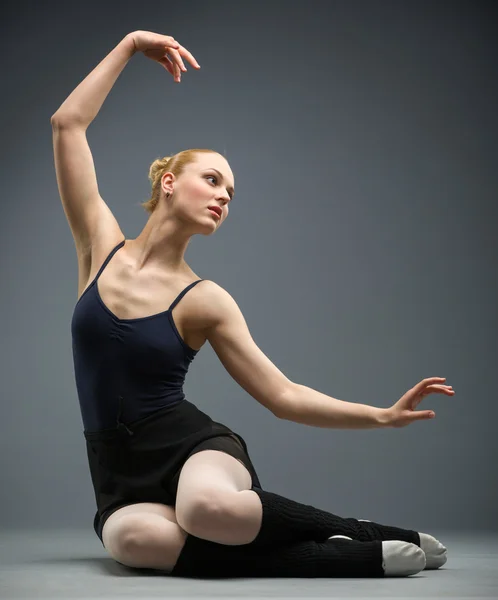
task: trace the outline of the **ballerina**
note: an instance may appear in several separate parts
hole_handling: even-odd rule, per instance
[[[138,52],[161,64],[179,84],[187,62],[197,71],[201,67],[191,53],[171,36],[141,30],[128,34],[77,87],[52,117],[55,164],[60,196],[75,242],[79,266],[78,297],[71,324],[76,383],[97,510],[93,527],[110,556],[126,566],[164,570],[174,576],[205,577],[365,577],[408,576],[426,568],[438,568],[446,562],[446,548],[432,535],[338,515],[263,490],[243,437],[221,423],[216,422],[185,398],[182,387],[190,364],[207,340],[228,372],[249,394],[279,418],[324,428],[404,427],[413,422],[435,417],[432,410],[415,411],[425,396],[434,393],[452,396],[455,392],[440,376],[421,380],[388,409],[341,401],[289,380],[254,343],[240,309],[231,295],[215,282],[198,277],[183,258],[192,235],[213,235],[226,221],[235,192],[234,175],[226,158],[212,149],[194,148],[155,160],[148,171],[153,193],[143,206],[150,216],[138,238],[128,240],[100,194],[86,132],[128,61]]]

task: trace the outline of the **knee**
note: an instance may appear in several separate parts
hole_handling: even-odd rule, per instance
[[[176,516],[178,524],[184,531],[197,537],[202,537],[214,527],[216,527],[221,523],[226,523],[235,513],[234,507],[236,503],[235,493],[224,491],[222,492],[207,492],[199,496],[177,504],[176,509]]]
[[[143,520],[134,515],[127,515],[126,518],[121,519],[120,523],[113,527],[104,538],[104,544],[106,549],[114,560],[126,566],[135,566],[134,563],[138,548],[143,544],[147,529]]]
[[[143,544],[143,534],[141,535],[135,532],[130,532],[130,533],[122,537],[116,552],[114,553],[114,557],[117,561],[126,566],[133,567],[137,566],[136,564],[136,560],[140,553],[140,549]]]

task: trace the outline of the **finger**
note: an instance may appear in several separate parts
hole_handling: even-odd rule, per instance
[[[199,64],[195,58],[184,46],[180,45],[179,44],[179,48],[177,50],[181,61],[181,57],[183,57],[187,60],[188,60],[190,64],[196,68],[200,69],[201,68]],[[183,62],[183,66],[185,66]]]
[[[168,57],[168,61],[169,60],[171,65],[172,65],[174,77],[175,81],[180,82],[181,80],[181,75],[180,68],[176,62]]]
[[[178,65],[170,60],[170,58],[166,55],[158,61],[162,64],[174,78],[175,81],[180,81],[180,73]]]
[[[175,77],[175,73],[173,64],[167,56],[166,56],[159,61],[173,77]]]
[[[200,69],[201,68],[199,64],[192,54],[184,47],[180,45],[179,52],[185,59],[189,61],[190,64],[196,68]]]
[[[186,71],[187,70],[182,59],[178,50],[171,48],[168,50],[172,57],[179,66],[181,70]]]
[[[417,393],[419,393],[424,389],[430,386],[430,385],[445,381],[446,379],[447,378],[435,377],[431,377],[433,378],[428,378],[424,379],[414,386],[414,390],[415,389]]]
[[[455,393],[455,391],[450,387],[452,386],[435,385],[431,385],[426,388],[426,391],[430,389],[431,392],[444,393],[451,395]]]
[[[174,74],[175,80],[175,81],[180,82],[181,80],[181,68],[173,53],[170,49],[169,53],[171,57],[170,60],[173,66],[175,75]]]
[[[165,46],[170,47],[177,49],[181,46],[180,45],[172,36],[164,36],[165,39],[161,38]]]
[[[434,411],[433,411],[427,410],[429,411],[417,411],[412,413],[411,418],[414,420],[421,420],[432,419],[436,416],[435,415]]]

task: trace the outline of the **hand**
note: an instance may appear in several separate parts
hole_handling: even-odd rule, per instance
[[[429,419],[435,417],[434,412],[430,410],[424,411],[414,411],[424,397],[432,393],[438,393],[453,396],[455,393],[451,386],[444,385],[436,383],[446,381],[446,378],[432,377],[423,380],[403,395],[397,403],[387,410],[388,418],[388,426],[400,428],[406,426],[415,421],[425,419]]]
[[[201,68],[197,61],[189,51],[178,43],[173,37],[148,31],[137,30],[129,35],[133,43],[136,51],[140,51],[147,57],[161,64],[169,73],[173,75],[175,81],[179,83],[181,80],[181,71],[187,71],[184,63],[182,57],[189,61],[194,68],[199,69]]]

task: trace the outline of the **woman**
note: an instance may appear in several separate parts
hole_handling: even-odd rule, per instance
[[[86,131],[127,62],[138,51],[162,65],[179,84],[186,63],[199,70],[200,66],[190,52],[170,36],[144,31],[129,33],[68,97],[52,118],[56,172],[61,199],[76,244],[79,269],[79,291],[71,326],[76,381],[97,508],[93,528],[114,560],[131,567],[159,569],[175,576],[230,577],[377,577],[414,574],[425,568],[437,568],[446,562],[445,547],[429,534],[338,516],[263,490],[242,437],[209,417],[184,398],[182,387],[190,363],[207,340],[231,375],[253,397],[280,418],[322,427],[402,427],[413,421],[434,416],[430,411],[414,412],[424,395],[434,393],[454,394],[441,377],[425,379],[410,390],[389,410],[339,401],[288,380],[254,344],[240,310],[230,294],[212,281],[200,279],[186,263],[183,255],[193,234],[211,235],[226,221],[234,192],[234,177],[226,158],[211,150],[194,149],[155,161],[151,167],[152,196],[144,206],[151,216],[140,234],[135,240],[127,240],[99,192]]]

